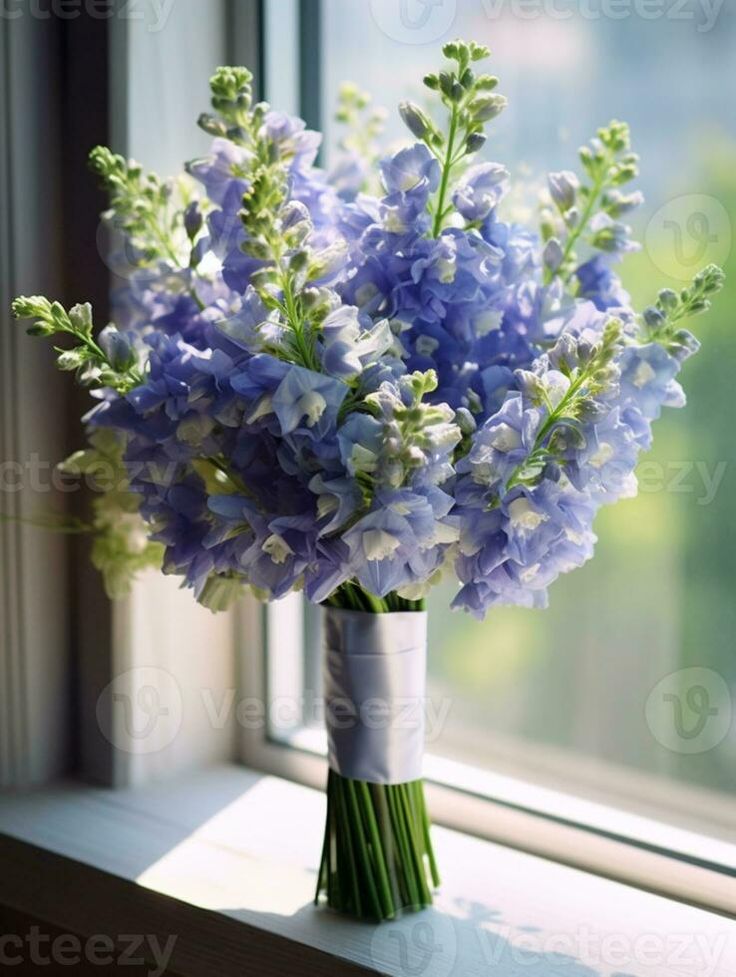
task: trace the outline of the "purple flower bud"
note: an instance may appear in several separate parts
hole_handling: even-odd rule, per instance
[[[466,149],[468,153],[473,153],[478,151],[482,148],[486,141],[486,134],[479,132],[477,133],[473,133],[466,139]]]
[[[101,331],[98,338],[98,343],[105,353],[112,368],[118,372],[124,372],[134,364],[136,359],[136,354],[128,335],[119,331],[115,326],[111,325]]]
[[[563,251],[559,241],[555,238],[551,238],[547,243],[543,251],[543,261],[545,265],[550,271],[555,272],[559,269],[563,259]]]
[[[418,106],[411,102],[407,101],[402,101],[399,105],[399,114],[407,127],[413,135],[419,139],[424,139],[430,128],[430,123],[426,116]]]
[[[183,221],[185,230],[190,241],[193,241],[199,232],[202,226],[203,218],[197,201],[192,201],[187,207],[184,213]]]
[[[560,210],[564,212],[573,206],[579,186],[579,182],[577,176],[571,171],[561,171],[548,174],[548,187],[553,200]]]

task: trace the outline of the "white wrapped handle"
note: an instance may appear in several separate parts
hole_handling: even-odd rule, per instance
[[[421,778],[424,739],[425,709],[427,616],[425,612],[406,612],[372,613],[326,608],[324,620],[325,657],[324,670],[325,711],[328,739],[328,756],[330,767],[343,777],[382,784],[406,783]]]

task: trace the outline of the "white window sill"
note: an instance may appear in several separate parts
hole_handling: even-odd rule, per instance
[[[140,905],[139,933],[152,933],[153,922],[177,936],[171,967],[176,974],[271,974],[376,973],[420,977],[520,977],[732,977],[736,970],[736,921],[448,829],[434,828],[443,884],[433,908],[378,927],[345,919],[312,905],[323,826],[324,798],[320,791],[237,767],[222,766],[152,787],[113,791],[68,784],[32,793],[0,796],[0,833],[17,841],[0,837],[0,903],[85,937],[124,923],[130,934]],[[78,869],[50,858],[47,874],[41,849],[96,869]],[[103,887],[90,885],[98,877]]]

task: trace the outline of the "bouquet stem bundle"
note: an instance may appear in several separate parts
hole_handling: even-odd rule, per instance
[[[430,836],[430,824],[421,780],[395,784],[382,784],[347,778],[330,768],[328,776],[326,828],[315,901],[324,898],[328,907],[354,916],[378,921],[394,918],[403,911],[415,911],[432,904],[432,891],[440,881]],[[325,602],[328,607],[371,613],[385,613],[424,610],[424,602],[403,599],[393,592],[380,599],[354,583],[345,583]]]
[[[316,901],[324,894],[328,906],[338,911],[377,921],[395,918],[402,911],[415,911],[432,904],[432,890],[440,882],[430,837],[430,823],[425,806],[422,780],[399,784],[378,784],[344,778],[331,769],[328,774],[326,831],[319,874]]]

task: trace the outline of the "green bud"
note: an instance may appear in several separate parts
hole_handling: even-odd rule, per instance
[[[469,89],[473,86],[475,79],[475,75],[471,68],[466,68],[462,74],[460,79],[460,83],[464,89]]]
[[[460,430],[462,435],[466,437],[472,435],[476,429],[477,425],[475,419],[470,411],[466,408],[460,407],[455,412],[454,420]]]
[[[693,286],[700,288],[707,294],[712,294],[719,291],[725,283],[725,274],[722,269],[718,266],[711,264],[702,269],[693,279]]]
[[[498,77],[487,74],[478,76],[476,80],[475,87],[477,91],[490,91],[496,88],[499,81]]]
[[[451,97],[452,87],[454,80],[454,76],[451,72],[443,71],[439,75],[439,86],[442,93],[447,97]]]
[[[453,102],[460,103],[465,96],[465,90],[462,84],[458,81],[454,81],[451,88],[450,97]]]
[[[467,397],[468,407],[471,412],[475,414],[483,412],[483,403],[478,394],[473,389],[468,389],[466,396]]]
[[[215,613],[226,610],[232,606],[245,592],[245,588],[241,579],[237,577],[224,574],[211,574],[207,579],[203,588],[197,599],[200,604]]]
[[[484,144],[486,140],[486,135],[480,131],[469,135],[466,141],[466,151],[468,154],[478,152]]]
[[[48,337],[54,334],[56,330],[53,326],[39,321],[26,329],[28,335],[36,337]]]
[[[89,302],[73,306],[69,311],[68,318],[76,332],[87,337],[91,336],[93,327],[92,310]],[[66,312],[64,316],[66,319]]]
[[[677,294],[671,289],[666,288],[661,290],[658,295],[658,304],[660,308],[666,312],[670,312],[677,308],[679,303]]]
[[[619,186],[631,181],[638,175],[638,168],[632,164],[612,167],[611,174],[611,183],[615,186]]]
[[[298,273],[306,269],[309,263],[310,256],[308,251],[304,250],[298,250],[289,258],[289,267],[292,272]],[[313,262],[314,273],[311,277],[318,277],[318,262]]]
[[[497,117],[507,105],[507,100],[503,95],[487,94],[476,97],[470,104],[469,111],[472,119],[479,122],[487,122]]]
[[[58,357],[57,362],[58,368],[64,371],[73,371],[78,369],[84,365],[88,358],[86,352],[83,348],[79,348],[62,352]]]
[[[50,303],[45,297],[39,296],[29,296],[31,297],[20,296],[11,302],[11,313],[15,318],[20,319],[31,318],[36,316],[43,317],[50,315]]]
[[[490,49],[486,46],[477,44],[474,42],[470,42],[469,49],[471,60],[475,62],[486,58],[490,56]]]

